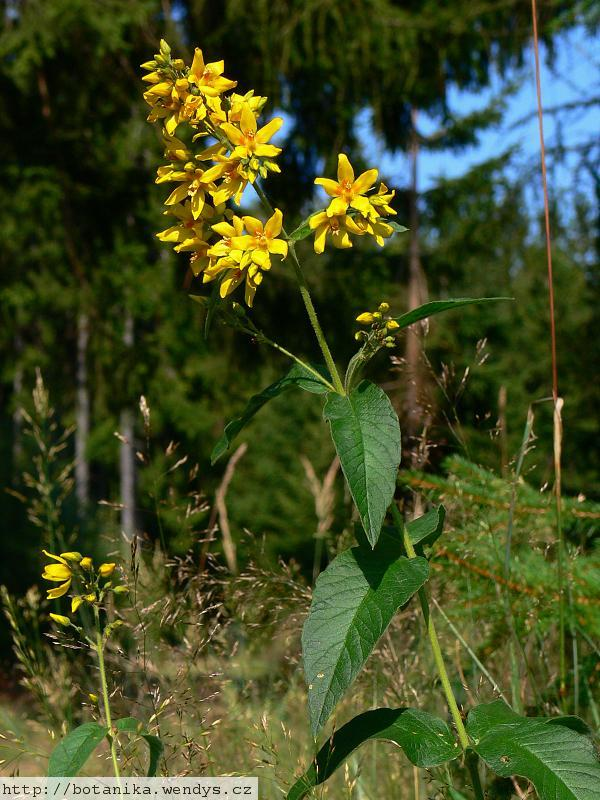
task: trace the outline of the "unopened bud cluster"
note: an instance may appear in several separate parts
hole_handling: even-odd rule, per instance
[[[399,329],[399,323],[388,315],[390,308],[388,302],[382,302],[376,311],[370,312],[364,312],[357,316],[356,320],[359,324],[370,327],[370,331],[362,330],[358,331],[354,336],[357,341],[365,342],[369,339],[373,339],[381,345],[390,348],[395,347],[395,339],[393,334]]]

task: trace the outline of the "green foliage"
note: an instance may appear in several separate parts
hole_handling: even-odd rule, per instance
[[[476,707],[469,713],[467,729],[474,742],[474,749],[500,777],[509,777],[515,775],[524,776],[532,782],[542,799],[571,800],[595,800],[600,782],[600,763],[590,739],[573,729],[574,721],[570,718],[521,718],[500,700],[489,704]],[[581,720],[577,726],[581,731]]]
[[[401,454],[400,429],[397,416],[385,392],[375,385],[364,380],[350,395],[342,396],[332,393],[328,394],[324,410],[324,419],[330,423],[332,437],[341,465],[368,539],[373,548],[377,542],[387,509],[393,497]]]
[[[426,545],[431,546],[438,540],[442,533],[445,519],[445,509],[442,504],[418,518],[406,523],[406,527],[410,540],[415,547],[419,545],[422,547]]]
[[[50,757],[48,767],[48,777],[59,777],[76,776],[99,744],[104,740],[108,733],[107,728],[93,722],[88,722],[81,725],[69,732],[54,749]]]
[[[139,736],[144,739],[148,746],[150,756],[147,777],[155,777],[157,770],[160,758],[163,752],[163,745],[160,738],[148,733],[140,721],[132,717],[127,717],[115,721],[115,728],[120,732],[128,733],[134,736]]]
[[[460,298],[447,300],[433,301],[417,307],[406,313],[394,319],[400,328],[405,328],[419,321],[449,310],[467,305],[482,304],[504,300],[509,300],[513,298],[496,298]]]
[[[211,455],[211,463],[214,464],[230,447],[233,440],[252,419],[259,410],[270,400],[295,386],[314,394],[322,394],[327,392],[327,386],[324,381],[319,379],[314,368],[314,372],[309,371],[301,365],[295,364],[285,376],[268,387],[258,394],[251,397],[241,416],[233,420],[226,425],[224,432],[216,444]]]
[[[439,765],[455,759],[459,753],[458,746],[446,723],[429,713],[416,709],[392,709],[382,708],[360,714],[337,731],[321,749],[306,773],[297,781],[287,794],[287,800],[302,800],[312,788],[325,782],[348,758],[355,749],[369,740],[380,739],[398,745],[414,765],[427,768]]]
[[[427,561],[421,558],[409,560],[403,556],[400,542],[385,533],[372,551],[367,545],[350,549],[339,555],[318,577],[309,614],[303,630],[302,643],[305,679],[308,685],[308,704],[313,734],[317,736],[338,703],[348,690],[397,611],[410,600],[427,579],[429,572]]]

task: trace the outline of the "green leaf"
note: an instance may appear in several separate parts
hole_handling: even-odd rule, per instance
[[[231,421],[227,424],[223,433],[213,449],[211,456],[211,464],[215,463],[230,447],[235,438],[266,403],[289,389],[296,386],[315,394],[322,394],[328,392],[328,387],[313,374],[305,369],[300,364],[295,364],[285,376],[250,398],[241,416]],[[320,372],[319,367],[314,367],[315,371]]]
[[[440,313],[444,311],[467,305],[511,300],[514,298],[504,297],[493,297],[491,298],[461,298],[438,301],[432,301],[414,309],[400,316],[395,318],[395,320],[401,328],[405,328],[421,320]]]
[[[324,417],[330,424],[333,441],[349,488],[360,515],[365,532],[373,548],[378,539],[387,509],[393,498],[401,455],[401,437],[398,417],[384,391],[372,383],[363,380],[349,395],[328,394],[324,409]]]
[[[392,220],[386,219],[385,218],[384,223],[388,225],[393,229],[395,233],[401,233],[406,232],[410,229]]]
[[[312,215],[310,215],[288,236],[288,240],[294,242],[299,241],[311,235],[313,231],[310,227],[309,222]]]
[[[132,717],[119,719],[115,722],[115,726],[119,731],[139,736],[145,740],[149,748],[150,756],[147,777],[155,777],[160,757],[163,751],[163,745],[160,738],[148,733],[141,722]]]
[[[437,539],[441,536],[446,512],[444,506],[440,505],[418,518],[407,523],[406,526],[411,542],[415,546],[433,545]]]
[[[367,546],[349,549],[337,557],[319,576],[316,582],[311,607],[303,629],[302,644],[305,678],[308,685],[308,706],[313,733],[315,737],[353,682],[394,615],[427,580],[429,573],[428,560],[419,557],[410,560],[403,556],[400,543],[384,534],[374,551]]]
[[[108,733],[107,728],[92,721],[79,726],[66,735],[51,753],[48,768],[48,777],[71,777],[77,775],[91,754],[102,741]]]
[[[473,748],[495,773],[502,777],[521,776],[527,778],[535,787],[541,800],[597,800],[600,783],[600,764],[591,740],[578,732],[580,725],[575,725],[572,717],[561,718],[521,717],[513,712],[506,704],[499,700],[475,708],[470,712],[467,723],[467,731],[474,741]]]
[[[288,792],[287,800],[302,800],[312,788],[326,781],[340,765],[344,763],[354,750],[368,740],[386,740],[401,747],[411,762],[418,767],[433,767],[455,759],[461,752],[445,721],[426,712],[409,708],[392,709],[382,708],[362,713],[338,730],[321,749],[307,771]]]

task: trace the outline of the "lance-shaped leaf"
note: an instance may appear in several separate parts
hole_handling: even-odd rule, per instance
[[[285,376],[250,398],[241,416],[234,419],[227,424],[222,435],[217,442],[211,454],[211,463],[214,464],[230,447],[234,439],[253,418],[260,409],[269,401],[293,387],[298,387],[315,394],[325,394],[328,390],[328,386],[314,374],[308,371],[299,364],[295,364]],[[312,367],[317,373],[321,375],[320,367]]]
[[[512,300],[514,298],[502,297],[494,297],[490,298],[460,298],[428,302],[394,319],[401,328],[405,328],[421,320],[440,313],[444,311],[472,304],[481,304],[493,302]]]
[[[406,603],[428,578],[429,568],[427,560],[419,557],[410,560],[401,555],[400,543],[384,534],[374,551],[367,546],[351,548],[337,557],[319,576],[316,582],[311,607],[303,629],[302,644],[305,678],[308,685],[308,704],[312,729],[315,736],[326,722],[337,704],[346,693],[398,609]]]
[[[520,717],[500,700],[477,707],[470,712],[467,724],[467,731],[474,742],[473,748],[495,773],[502,777],[521,776],[528,779],[534,785],[541,800],[598,800],[600,789],[600,764],[591,739],[580,733],[583,723],[571,717],[546,718],[538,717],[528,718]]]
[[[416,766],[426,768],[440,765],[458,757],[461,751],[445,722],[429,713],[417,709],[405,708],[393,709],[381,708],[364,713],[356,717],[337,731],[321,749],[307,771],[293,786],[288,793],[287,800],[301,800],[316,786],[326,781],[339,766],[343,764],[355,749],[368,740],[386,740],[402,748],[409,759]]]
[[[148,746],[149,750],[149,764],[147,773],[147,777],[155,777],[160,757],[163,751],[163,745],[160,738],[147,732],[142,723],[133,717],[119,719],[114,723],[118,731],[139,736],[144,739]]]
[[[422,516],[407,523],[406,526],[410,540],[414,546],[433,545],[442,534],[445,516],[445,509],[442,504]]]
[[[108,733],[107,728],[94,722],[88,722],[79,726],[66,735],[55,748],[50,755],[48,767],[48,777],[67,777],[76,776],[92,753]]]
[[[372,383],[364,381],[348,395],[328,394],[324,409],[324,417],[330,423],[332,438],[347,482],[369,542],[374,547],[378,539],[387,509],[394,495],[397,473],[401,456],[401,437],[398,417],[384,391]]]

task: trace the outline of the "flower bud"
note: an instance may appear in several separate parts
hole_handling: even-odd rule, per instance
[[[166,55],[170,55],[171,51],[171,49],[167,42],[163,39],[161,39],[159,45],[161,54]]]
[[[50,613],[50,618],[55,622],[60,625],[64,627],[68,627],[72,624],[69,618],[65,616],[53,613]]]
[[[75,613],[82,604],[84,602],[84,598],[79,596],[77,596],[72,598],[71,605],[71,613]]]
[[[88,695],[89,700],[94,704],[98,704],[98,697],[96,694],[90,693]]]
[[[360,315],[356,317],[356,321],[360,324],[365,325],[371,325],[375,318],[373,313],[369,312],[365,312],[360,314]]]
[[[115,563],[104,563],[99,566],[98,571],[101,577],[106,578],[110,576],[114,572],[116,565]]]
[[[65,552],[60,554],[63,559],[77,563],[80,563],[83,557],[80,553],[74,551]]]
[[[392,319],[386,321],[386,328],[391,331],[392,330],[396,330],[400,328],[399,323]]]
[[[380,321],[382,318],[382,314],[379,312],[375,312],[372,314],[373,320],[377,321]]]
[[[116,594],[124,594],[128,592],[129,590],[127,586],[123,585],[118,585],[113,588],[113,592]]]
[[[379,306],[379,311],[382,313],[387,313],[389,310],[389,304],[386,302],[382,302]]]
[[[93,565],[92,559],[89,557],[85,557],[83,558],[82,558],[80,563],[80,567],[85,570],[91,570]]]

